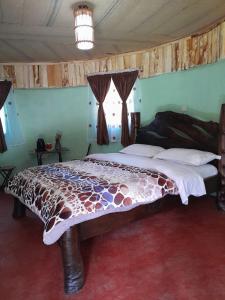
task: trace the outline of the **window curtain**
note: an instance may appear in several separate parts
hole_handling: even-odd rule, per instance
[[[97,144],[101,145],[105,144],[109,144],[109,138],[107,129],[103,104],[104,101],[110,86],[111,76],[112,75],[105,74],[103,75],[98,75],[88,76],[87,79],[90,86],[95,97],[98,102],[99,106],[98,109],[97,130]]]
[[[91,89],[90,85],[88,85],[88,124],[88,143],[97,143],[97,125],[98,107],[99,105]]]
[[[121,144],[124,146],[128,146],[130,143],[129,129],[128,120],[127,99],[136,80],[138,75],[138,71],[130,71],[132,72],[128,72],[118,73],[112,74],[112,79],[119,94],[121,98],[122,102],[122,115],[121,122],[122,126],[121,131]]]
[[[0,110],[1,110],[4,104],[9,93],[10,89],[12,85],[13,84],[9,81],[5,81],[7,80],[3,81],[0,81]],[[6,151],[7,149],[5,138],[3,130],[3,128],[2,123],[0,118],[0,153],[2,153]]]
[[[111,143],[120,142],[121,134],[121,106],[122,104],[121,99],[115,86],[112,80],[111,79],[111,83],[109,91],[104,102],[104,106],[105,114],[107,122],[107,127],[109,136],[109,140]]]
[[[120,96],[115,86],[113,81],[111,81],[111,85],[108,93],[104,102],[104,107],[107,124],[109,139],[111,143],[120,143],[121,139],[121,119],[122,101]],[[137,107],[135,99],[136,100],[137,99],[136,94],[136,82],[130,93],[126,102],[127,104],[128,117],[129,129],[130,127],[130,117],[131,112],[134,112]]]
[[[122,102],[117,90],[112,80],[111,79],[110,87],[103,104],[107,126],[108,133],[109,137],[109,143],[120,143],[121,137],[121,114]],[[88,143],[97,143],[97,123],[98,103],[89,85],[88,86]],[[127,100],[127,104],[129,124],[130,129],[130,119],[129,117],[132,112],[136,111],[140,111],[141,107],[141,96],[139,80],[137,79],[133,87]]]
[[[5,125],[6,129],[5,136],[6,143],[8,148],[19,145],[24,144],[24,137],[22,132],[19,114],[17,112],[16,105],[14,97],[14,93],[13,88],[11,88],[7,98],[3,107],[4,112],[5,116]]]

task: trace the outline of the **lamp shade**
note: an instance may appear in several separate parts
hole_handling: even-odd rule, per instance
[[[93,48],[94,44],[94,38],[93,21],[93,17],[92,10],[89,9],[87,5],[81,5],[76,9],[74,11],[74,24],[75,42],[78,49],[84,50],[88,50]]]

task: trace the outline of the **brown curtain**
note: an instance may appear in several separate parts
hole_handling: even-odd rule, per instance
[[[98,112],[97,127],[97,144],[101,145],[105,144],[109,144],[109,139],[108,132],[106,124],[105,115],[103,105],[103,103],[110,87],[111,75],[107,74],[103,74],[105,75],[98,75],[88,76],[87,79],[89,83],[93,93],[95,96],[99,104]]]
[[[1,110],[9,93],[12,83],[10,81],[6,81],[0,81],[0,110]],[[1,119],[0,120],[0,152],[2,153],[6,151],[7,149],[7,148],[4,135],[3,130]]]
[[[121,135],[121,143],[124,147],[130,144],[129,130],[128,123],[128,119],[127,102],[126,104],[127,99],[136,80],[138,75],[138,71],[130,71],[132,72],[128,72],[112,74],[112,78],[118,92],[122,100],[122,117],[121,124],[122,122]]]

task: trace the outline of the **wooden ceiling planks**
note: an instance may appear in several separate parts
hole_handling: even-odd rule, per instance
[[[225,21],[207,32],[197,36],[192,36],[178,40],[174,42],[150,49],[137,52],[127,53],[119,55],[110,56],[100,59],[81,61],[75,61],[51,64],[53,63],[30,63],[0,64],[0,79],[11,79],[15,88],[44,88],[82,86],[87,84],[86,75],[93,73],[118,71],[133,68],[139,68],[140,78],[145,78],[158,75],[160,74],[184,70],[200,65],[213,63],[219,60],[225,58]]]

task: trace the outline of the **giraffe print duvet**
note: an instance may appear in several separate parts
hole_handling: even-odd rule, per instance
[[[167,194],[178,194],[178,190],[175,182],[162,173],[145,169],[113,162],[88,158],[89,159],[73,161],[69,164],[65,163],[52,164],[29,168],[20,172],[10,180],[6,188],[6,192],[15,196],[38,216],[44,223],[44,227],[43,240],[45,244],[52,244],[71,226],[109,213],[129,210],[139,205],[153,202]]]

